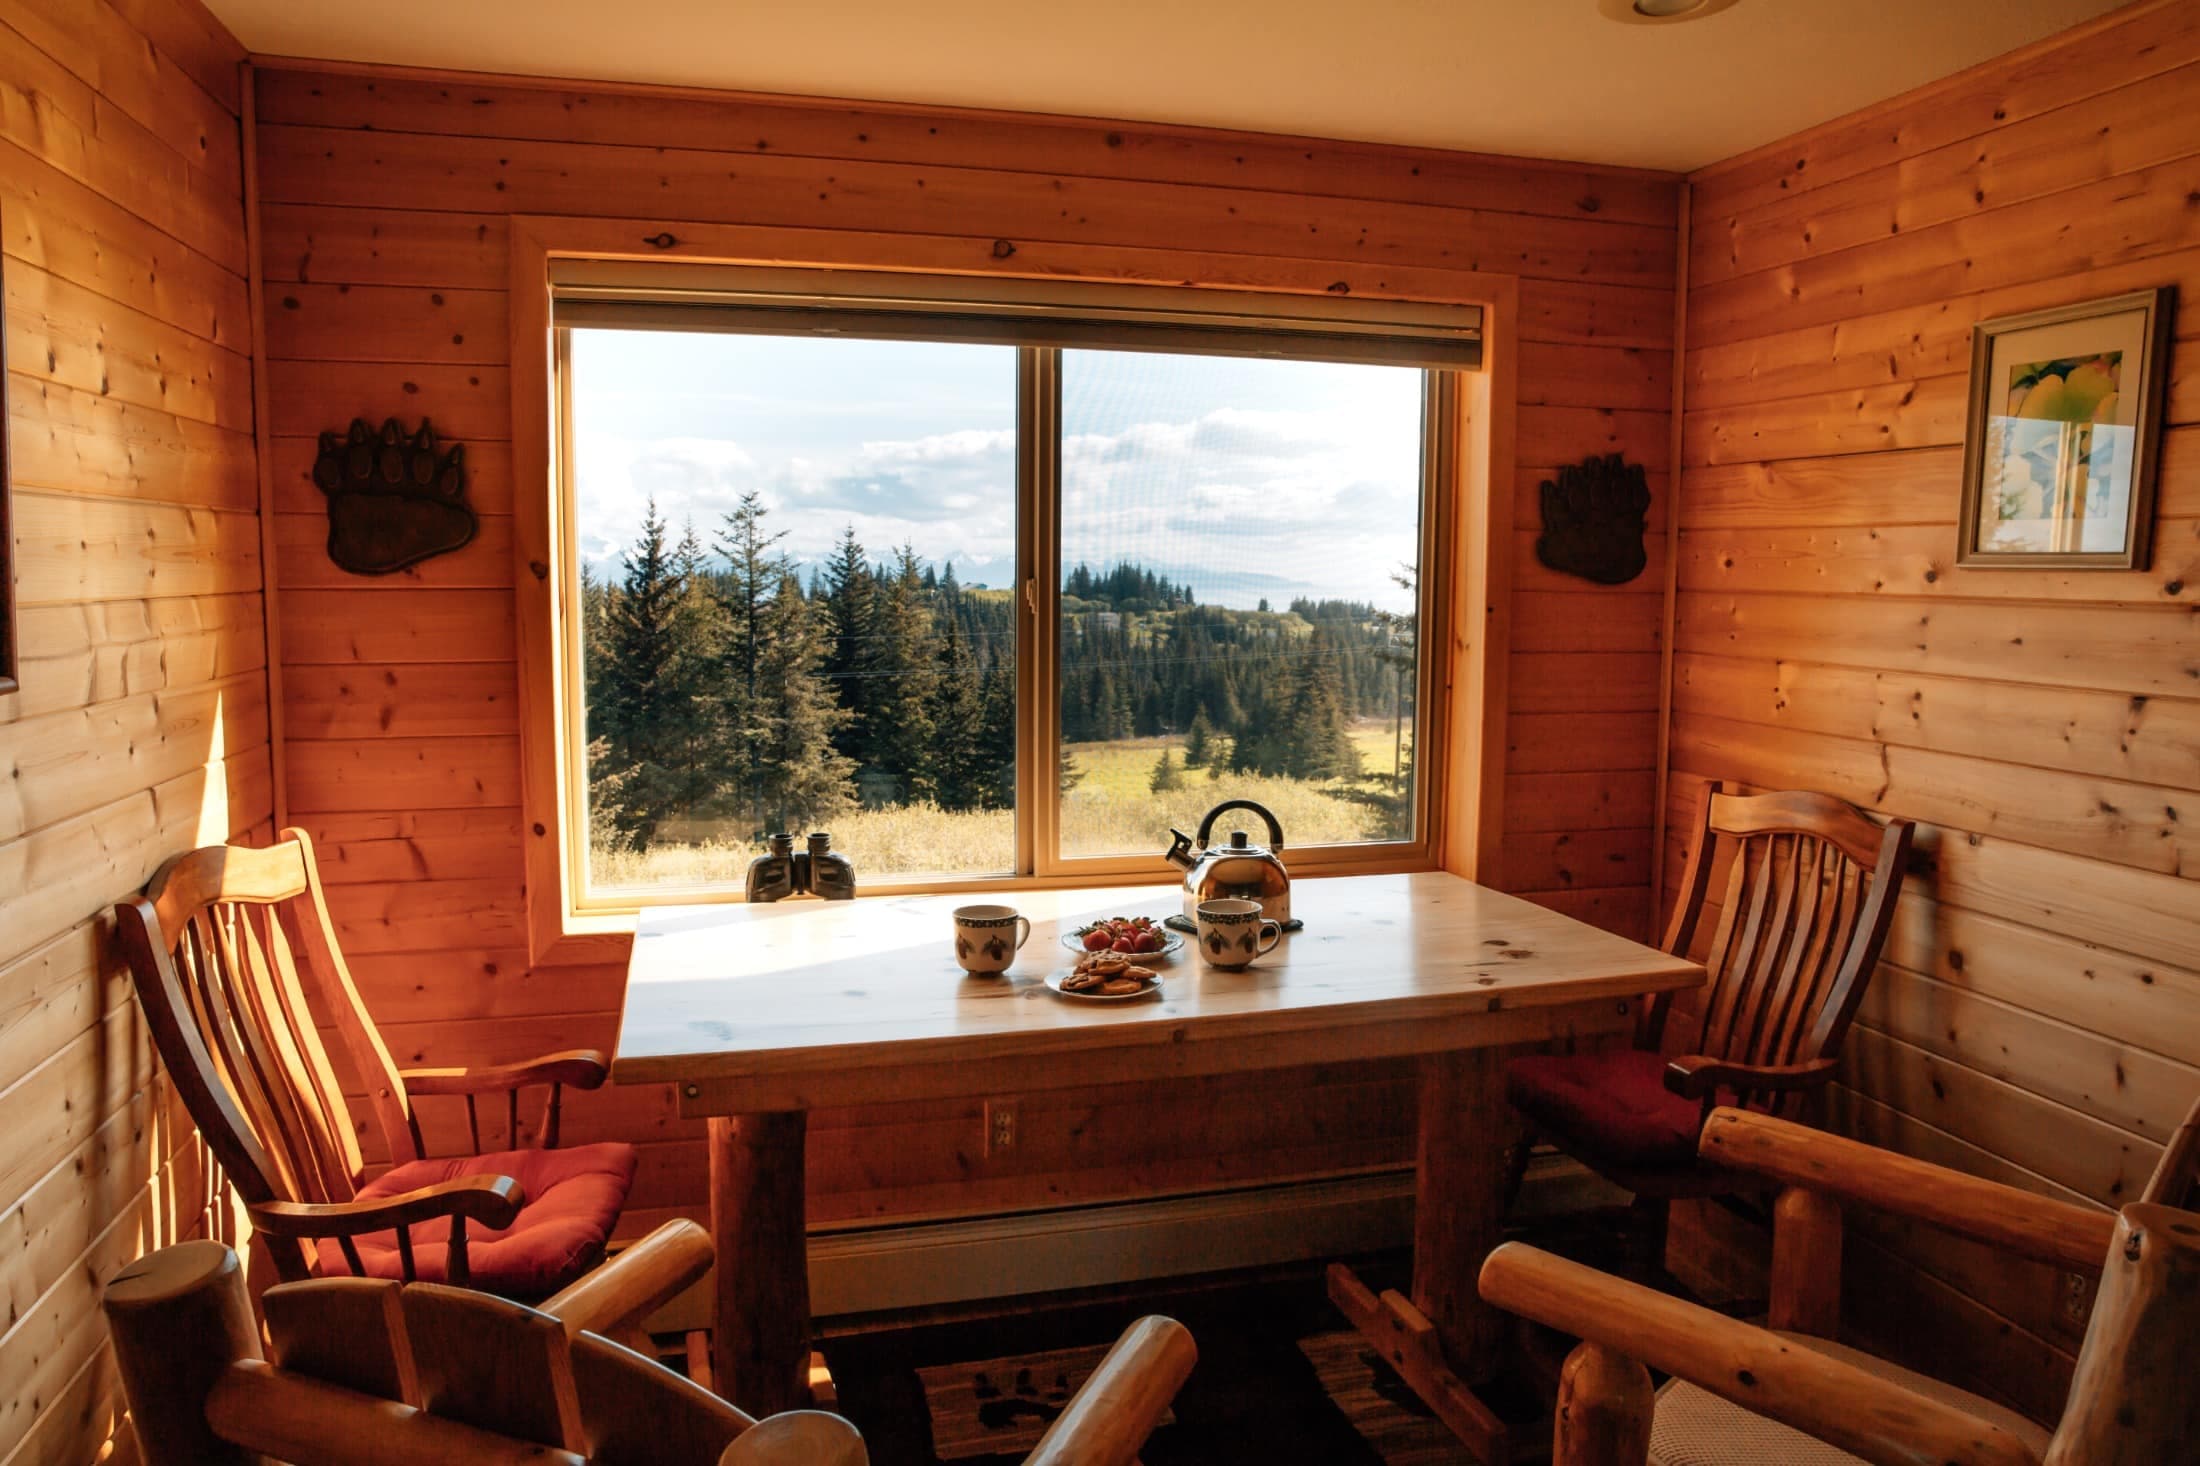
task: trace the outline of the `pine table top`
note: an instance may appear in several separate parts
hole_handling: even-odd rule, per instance
[[[1056,996],[1042,980],[1074,962],[1060,935],[1102,916],[1175,913],[1181,900],[1175,885],[654,908],[640,917],[611,1077],[620,1082],[676,1084],[684,1114],[719,1114],[1034,1090],[1523,1043],[1628,1028],[1641,996],[1700,985],[1700,966],[1444,872],[1305,878],[1293,883],[1293,912],[1306,926],[1241,973],[1207,968],[1192,941],[1163,965],[1162,995],[1132,1003],[1084,1004]],[[1011,906],[1032,920],[1032,934],[1004,978],[968,977],[955,964],[949,912],[982,901]]]

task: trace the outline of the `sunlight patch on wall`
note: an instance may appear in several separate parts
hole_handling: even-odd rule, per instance
[[[210,720],[210,741],[204,765],[206,780],[199,810],[194,843],[199,846],[225,843],[232,828],[228,794],[228,782],[224,768],[226,757],[226,730],[222,698],[218,693]]]

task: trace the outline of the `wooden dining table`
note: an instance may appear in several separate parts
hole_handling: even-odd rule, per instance
[[[1644,995],[1698,986],[1699,966],[1451,874],[1425,872],[1300,879],[1290,894],[1303,928],[1242,972],[1206,966],[1191,941],[1165,965],[1159,994],[1132,1002],[1084,1003],[1058,995],[1043,980],[1074,962],[1061,937],[1102,916],[1176,911],[1177,886],[1018,890],[993,896],[1030,918],[1031,935],[1005,976],[967,976],[956,965],[949,913],[974,897],[943,895],[652,908],[639,919],[611,1078],[621,1083],[674,1085],[681,1114],[709,1120],[711,1230],[716,1244],[712,1361],[718,1391],[757,1415],[806,1404],[809,1346],[804,1169],[806,1115],[814,1109],[1151,1081],[1388,1057],[1416,1059],[1420,1072],[1413,1296],[1372,1293],[1346,1270],[1332,1269],[1331,1296],[1485,1462],[1506,1455],[1501,1424],[1472,1389],[1497,1366],[1501,1319],[1477,1297],[1476,1271],[1499,1237],[1512,1128],[1501,1082],[1505,1050],[1626,1030]]]

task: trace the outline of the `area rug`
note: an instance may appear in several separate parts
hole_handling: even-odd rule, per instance
[[[996,1455],[1027,1453],[1103,1359],[1107,1347],[1098,1345],[1041,1352],[917,1370],[931,1423],[933,1453],[940,1462],[962,1461]],[[1175,1422],[1173,1412],[1163,1417],[1163,1427]]]
[[[941,1463],[1026,1455],[1104,1357],[1105,1346],[1095,1345],[1010,1355],[965,1363],[919,1367],[915,1372],[923,1392],[930,1424],[932,1455]],[[1343,1330],[1301,1338],[1295,1342],[1327,1401],[1385,1466],[1475,1466],[1474,1459],[1355,1331]],[[1177,1423],[1173,1411],[1163,1417],[1162,1431]]]
[[[874,1466],[1018,1466],[1122,1331],[1143,1313],[1180,1319],[1196,1341],[1199,1359],[1167,1418],[1140,1451],[1144,1466],[1267,1466],[1302,1462],[1333,1466],[1464,1466],[1473,1460],[1329,1302],[1323,1270],[1310,1266],[1261,1275],[1188,1279],[1143,1289],[1025,1301],[999,1313],[933,1321],[844,1321],[821,1331],[820,1343],[839,1391],[838,1409],[861,1428]],[[1628,1251],[1625,1213],[1586,1213],[1539,1221],[1528,1238],[1563,1256],[1623,1273]],[[1371,1288],[1408,1287],[1409,1259],[1395,1253],[1350,1260]],[[1549,1407],[1529,1393],[1492,1401],[1506,1418],[1533,1419]]]
[[[1347,1330],[1300,1339],[1297,1345],[1312,1366],[1325,1394],[1387,1466],[1477,1466],[1474,1458],[1355,1330]]]
[[[1231,1286],[1158,1289],[1136,1299],[1050,1307],[1003,1317],[829,1336],[821,1342],[840,1392],[840,1408],[864,1433],[874,1466],[1017,1466],[1123,1330],[1142,1313],[1158,1313],[1181,1320],[1197,1340],[1199,1360],[1171,1410],[1140,1452],[1145,1466],[1269,1466],[1303,1461],[1328,1466],[1391,1466],[1326,1392],[1299,1340],[1336,1333],[1342,1321],[1328,1302],[1318,1275]],[[1398,1425],[1385,1413],[1376,1433],[1392,1434]]]

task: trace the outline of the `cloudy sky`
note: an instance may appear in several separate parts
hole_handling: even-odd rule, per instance
[[[931,563],[953,562],[964,584],[1007,585],[1014,577],[1015,351],[1002,347],[577,328],[572,353],[578,532],[584,559],[607,571],[634,539],[650,495],[677,531],[690,517],[707,542],[721,516],[750,488],[760,490],[786,550],[805,565],[822,561],[847,524],[877,560],[905,541]],[[1063,355],[1063,564],[1134,561],[1191,585],[1201,601],[1242,607],[1301,594],[1350,598],[1406,609],[1391,573],[1415,556],[1419,502],[1420,373],[1408,369],[1074,350]]]

